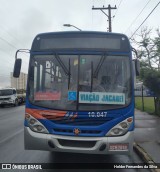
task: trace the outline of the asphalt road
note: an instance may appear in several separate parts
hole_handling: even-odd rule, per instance
[[[22,106],[14,107],[10,107],[0,108],[0,163],[123,163],[142,163],[141,159],[139,158],[135,152],[134,152],[132,157],[131,157],[124,155],[92,155],[84,154],[62,153],[56,153],[44,151],[38,151],[24,150],[23,130],[24,112],[25,108],[23,104]],[[129,171],[133,172],[138,171],[146,171],[148,170],[126,169],[118,169],[119,172],[125,171]],[[75,171],[74,169],[70,170],[60,169],[57,170],[55,168],[54,171]],[[106,171],[106,169],[92,169],[92,171],[102,171]],[[91,171],[90,169],[83,169],[83,171]],[[82,169],[76,169],[76,171],[82,171]],[[114,170],[108,170],[111,171],[116,171]],[[43,170],[38,170],[41,171]]]

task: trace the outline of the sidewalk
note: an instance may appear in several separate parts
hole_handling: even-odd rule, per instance
[[[149,163],[152,163],[152,161],[155,163],[159,163],[160,165],[160,117],[152,115],[147,114],[149,113],[138,111],[140,110],[135,110],[135,132],[134,136],[135,140],[134,148],[140,156],[142,156],[143,159]],[[160,170],[156,170],[159,171],[160,171]]]

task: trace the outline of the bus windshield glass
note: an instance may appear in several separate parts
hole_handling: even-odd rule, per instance
[[[130,65],[129,56],[115,56],[102,54],[100,55],[81,55],[83,54],[71,55],[65,54],[46,55],[35,55],[31,57],[29,77],[29,101],[33,104],[42,107],[61,110],[81,110],[79,111],[102,110],[120,108],[126,106],[130,103],[131,99],[131,69]]]

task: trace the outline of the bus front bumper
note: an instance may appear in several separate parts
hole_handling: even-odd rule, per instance
[[[68,152],[80,153],[99,154],[125,154],[129,155],[132,154],[133,148],[133,139],[134,135],[133,131],[129,132],[122,136],[116,137],[87,137],[69,136],[46,134],[33,132],[29,127],[24,127],[24,137],[25,149],[28,150],[45,150],[49,151]]]

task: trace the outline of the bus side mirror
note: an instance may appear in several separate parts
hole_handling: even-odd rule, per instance
[[[18,78],[20,74],[21,67],[22,61],[21,59],[16,59],[15,61],[13,73],[13,77]]]
[[[140,74],[140,62],[137,58],[135,61],[135,68],[136,76],[139,76]]]

